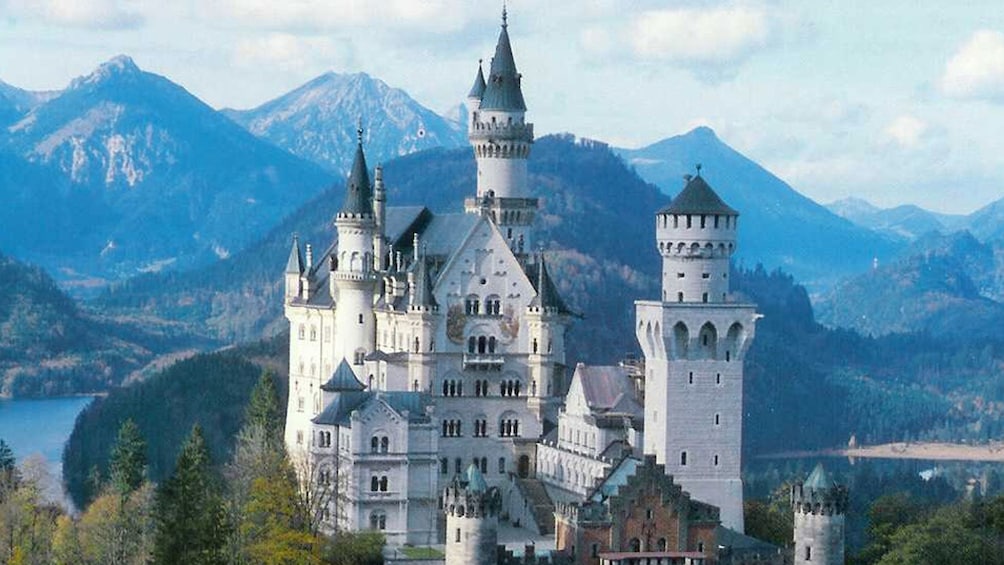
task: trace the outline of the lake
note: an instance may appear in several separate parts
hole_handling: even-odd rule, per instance
[[[19,462],[30,455],[39,454],[44,458],[57,485],[62,485],[62,465],[61,460],[63,448],[72,431],[77,416],[94,398],[87,396],[39,399],[0,399],[0,438],[7,442]]]

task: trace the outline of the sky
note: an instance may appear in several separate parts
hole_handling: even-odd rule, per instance
[[[640,147],[704,124],[713,128],[721,139],[820,203],[855,195],[883,207],[909,203],[945,213],[968,213],[1004,195],[1004,8],[992,1],[868,0],[734,1],[508,0],[509,29],[527,103],[537,134],[568,132],[625,147]],[[31,90],[60,89],[119,53],[131,56],[142,69],[168,77],[214,107],[251,108],[276,97],[326,71],[365,72],[403,89],[432,110],[444,112],[461,101],[471,86],[479,59],[490,60],[498,33],[502,0],[0,0],[0,81]]]

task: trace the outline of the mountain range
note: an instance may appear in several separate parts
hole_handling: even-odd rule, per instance
[[[370,162],[379,163],[420,150],[436,147],[462,147],[468,144],[463,122],[449,120],[420,105],[406,93],[364,73],[344,74],[328,72],[282,96],[249,110],[224,109],[223,113],[255,135],[340,175],[348,171],[354,154],[357,122],[362,128]]]
[[[740,211],[740,242],[737,257],[751,266],[759,262],[771,267],[781,266],[813,290],[826,287],[842,277],[867,269],[876,257],[883,260],[896,256],[902,246],[897,240],[854,224],[799,193],[782,180],[722,142],[709,127],[699,127],[686,134],[674,136],[636,150],[620,149],[616,150],[642,178],[660,187],[665,194],[673,195],[683,187],[683,174],[695,174],[697,165],[701,165],[701,174],[730,206]]]

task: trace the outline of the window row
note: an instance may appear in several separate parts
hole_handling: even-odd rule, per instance
[[[388,478],[386,475],[378,476],[375,475],[371,477],[370,490],[372,492],[388,492]]]
[[[687,466],[688,462],[688,452],[684,450],[680,452],[680,466]],[[714,454],[711,460],[712,466],[718,467],[720,462],[718,454]]]
[[[483,304],[483,310],[480,297],[476,295],[469,295],[465,300],[465,314],[470,315],[480,315],[499,316],[502,314],[501,305],[501,301],[498,296],[492,295],[486,298]]]
[[[371,447],[371,453],[383,453],[385,454],[389,452],[389,436],[373,436],[370,443]]]
[[[505,397],[518,397],[522,395],[523,391],[521,382],[517,380],[504,380],[499,383],[498,391],[500,396]],[[447,397],[463,397],[463,381],[459,379],[445,379],[442,384],[442,396]],[[475,389],[474,396],[479,397],[485,397],[491,395],[490,384],[488,380],[474,380]]]
[[[488,461],[487,457],[474,457],[472,463],[479,468],[482,474],[488,474]],[[442,475],[448,475],[450,471],[450,462],[449,458],[444,457],[440,459],[440,471]],[[462,458],[456,458],[454,461],[454,474],[462,474],[465,470]],[[506,459],[503,457],[499,457],[497,463],[497,470],[500,475],[506,473]]]
[[[308,333],[308,327],[304,324],[299,324],[297,333],[298,337],[300,341],[307,339]],[[309,341],[317,341],[319,334],[317,327],[314,324],[309,327]],[[325,327],[323,332],[324,334],[324,342],[331,343],[331,327]]]
[[[519,420],[515,418],[506,418],[499,421],[499,437],[520,437],[520,427]],[[461,419],[444,419],[441,423],[441,437],[463,437],[462,424]],[[473,423],[474,426],[473,437],[488,437],[487,419],[476,419]]]
[[[471,354],[494,354],[496,351],[497,339],[493,336],[470,336],[468,339],[468,353]]]
[[[715,386],[722,386],[722,380],[721,373],[716,373],[715,378]],[[693,385],[695,381],[694,373],[691,370],[688,374],[688,384]]]
[[[727,229],[735,229],[739,218],[727,215],[708,215],[704,214],[696,215],[687,214],[683,215],[673,214],[672,219],[673,228],[679,228],[684,224],[686,228],[690,228],[697,224],[703,229],[712,226],[716,229],[723,227]],[[668,214],[660,216],[662,227],[669,227],[670,220]]]

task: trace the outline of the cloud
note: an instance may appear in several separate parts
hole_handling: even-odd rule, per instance
[[[124,7],[122,2],[111,0],[8,0],[7,5],[8,16],[60,26],[107,30],[130,29],[140,27],[144,22],[143,16],[137,11]]]
[[[316,67],[329,68],[343,66],[350,57],[350,48],[326,37],[301,37],[285,33],[274,33],[239,41],[234,46],[232,54],[233,62],[240,67],[249,68],[263,68],[271,70],[292,71],[312,70]]]
[[[1004,33],[990,30],[982,30],[974,33],[948,61],[941,79],[941,86],[944,93],[957,98],[983,99],[1004,102]]]
[[[769,18],[762,10],[743,6],[711,9],[674,9],[646,11],[634,17],[629,30],[629,38],[634,54],[642,58],[696,64],[727,65],[742,61],[752,52],[766,45],[771,33]]]
[[[886,127],[883,132],[887,140],[891,141],[896,144],[905,149],[913,149],[918,147],[924,139],[929,130],[927,123],[911,115],[901,115],[896,118],[890,123]]]

